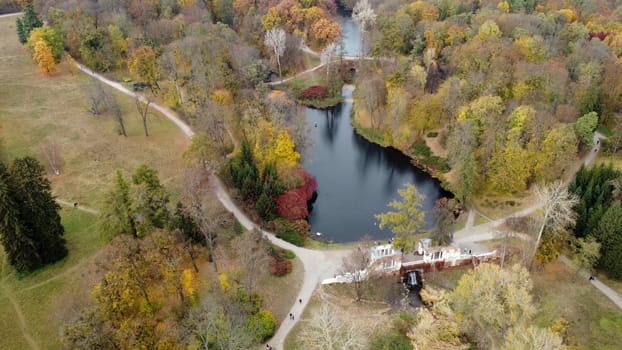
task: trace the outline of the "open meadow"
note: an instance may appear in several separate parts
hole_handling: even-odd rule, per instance
[[[157,170],[164,185],[173,193],[179,193],[179,185],[175,181],[180,178],[183,162],[182,155],[189,142],[179,129],[163,116],[155,113],[149,117],[150,136],[145,138],[140,118],[133,100],[106,88],[107,93],[114,93],[124,113],[128,137],[124,137],[117,132],[117,124],[109,112],[95,117],[88,112],[88,97],[85,93],[86,87],[90,82],[90,78],[73,67],[64,59],[55,75],[47,77],[41,75],[27,48],[19,44],[15,31],[15,17],[0,17],[0,129],[0,138],[9,158],[31,155],[45,162],[40,149],[42,143],[53,138],[59,146],[62,168],[61,176],[50,175],[54,195],[61,199],[98,209],[103,193],[108,189],[116,169],[120,169],[127,175],[140,164],[145,164]]]
[[[132,100],[122,95],[115,95],[124,112],[128,134],[127,139],[117,133],[116,123],[108,113],[95,117],[87,111],[88,102],[84,89],[90,78],[74,69],[65,59],[60,65],[58,73],[49,77],[42,76],[26,48],[19,44],[15,31],[15,16],[0,18],[0,135],[4,154],[9,159],[29,155],[39,159],[45,164],[40,148],[42,141],[53,139],[61,146],[62,172],[58,177],[48,170],[54,196],[69,202],[79,202],[81,206],[99,208],[103,195],[108,189],[116,169],[120,169],[127,175],[137,166],[144,163],[158,170],[165,186],[175,194],[179,192],[180,185],[176,183],[183,165],[182,154],[189,142],[174,125],[162,116],[153,114],[149,124],[151,136],[144,137],[141,121]],[[62,209],[61,214],[69,254],[67,258],[25,276],[18,276],[1,255],[0,286],[0,349],[61,349],[60,336],[61,325],[76,301],[86,298],[93,281],[89,274],[95,254],[107,244],[96,229],[96,216],[91,213],[73,209]]]

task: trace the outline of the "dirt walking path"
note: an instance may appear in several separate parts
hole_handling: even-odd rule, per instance
[[[594,280],[590,280],[591,284],[604,294],[608,298],[622,311],[622,296],[612,289],[597,279],[592,279]],[[574,270],[575,268],[569,259],[565,255],[560,255],[559,260],[569,267]],[[589,279],[589,275],[586,271],[582,271],[578,273],[584,278]]]
[[[40,350],[40,348],[38,344],[32,336],[28,332],[28,328],[26,323],[26,319],[17,301],[11,291],[7,287],[2,286],[0,291],[9,301],[17,317],[19,323],[19,327],[22,334],[26,341],[29,345],[31,349]]]
[[[263,234],[274,244],[282,248],[292,250],[303,263],[304,272],[303,283],[297,296],[291,308],[291,312],[296,316],[294,320],[284,319],[270,342],[275,350],[282,350],[285,338],[289,332],[299,320],[299,316],[306,306],[314,290],[321,280],[334,276],[341,265],[342,259],[350,252],[346,250],[318,251],[299,247],[278,238],[272,233],[262,230]],[[236,218],[245,228],[250,229],[257,227],[233,202],[219,179],[214,175],[211,182],[213,191],[226,209],[233,213]],[[85,73],[122,92],[134,98],[138,96],[145,104],[147,100],[126,88],[121,84],[110,80],[76,62],[77,68]],[[149,105],[163,114],[182,130],[187,137],[191,138],[194,134],[190,126],[185,123],[172,111],[153,102]],[[301,304],[298,300],[302,300]]]
[[[262,230],[260,231],[274,244],[282,248],[292,250],[302,261],[304,269],[303,283],[299,291],[298,295],[291,308],[291,312],[296,316],[294,320],[287,319],[283,320],[276,333],[269,342],[275,350],[283,350],[284,341],[287,335],[299,320],[302,312],[306,306],[313,292],[321,280],[332,277],[336,274],[340,267],[343,257],[347,256],[349,250],[318,251],[299,247],[278,238],[272,233]],[[475,252],[483,247],[474,242],[493,239],[497,228],[509,217],[528,215],[541,207],[540,202],[532,206],[501,219],[496,220],[480,225],[467,227],[454,233],[454,243],[463,245],[472,246]],[[245,228],[250,229],[258,227],[233,202],[219,179],[214,174],[212,184],[212,189],[225,208],[234,214],[236,218]],[[112,87],[132,97],[137,97],[145,104],[147,99],[129,90],[121,84],[110,80],[76,62],[78,69]],[[153,102],[149,106],[159,111],[180,128],[187,137],[191,138],[194,134],[190,126],[184,122],[172,111]],[[323,64],[289,78],[270,85],[277,85],[309,72],[320,68]],[[595,151],[591,152],[585,161],[587,165],[594,159],[599,149],[598,145]],[[595,140],[602,138],[602,135],[595,134]],[[302,303],[297,302],[302,299]]]
[[[76,208],[73,203],[60,199],[56,198],[56,202],[61,205],[67,207],[73,208],[77,210],[83,211],[94,215],[98,215],[98,211],[93,209],[89,208],[79,205]]]

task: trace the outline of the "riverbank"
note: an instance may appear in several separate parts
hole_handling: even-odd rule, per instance
[[[395,144],[392,137],[389,133],[383,133],[373,129],[364,126],[356,117],[356,100],[352,98],[352,109],[350,114],[351,124],[356,133],[367,141],[378,145],[385,148],[389,147],[397,150],[410,159],[412,165],[425,172],[430,176],[439,182],[442,189],[453,196],[452,184],[446,175],[452,170],[442,164],[448,161],[440,155],[435,154],[427,144],[423,138],[409,146],[414,149],[420,150],[417,154],[412,150],[401,147]],[[354,85],[347,85],[352,87],[353,92],[355,88]],[[446,172],[440,171],[444,168],[448,170]],[[424,147],[420,147],[423,142]]]

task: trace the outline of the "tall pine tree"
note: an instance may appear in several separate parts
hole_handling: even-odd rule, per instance
[[[14,197],[15,195],[8,170],[4,164],[0,162],[0,239],[10,264],[15,267],[17,271],[22,272],[31,271],[41,265],[41,260],[37,251],[35,244],[26,231],[19,218],[18,207]]]
[[[119,170],[117,171],[115,177],[112,190],[106,196],[103,207],[100,213],[99,222],[101,233],[106,237],[110,238],[120,234],[129,234],[133,236],[137,236],[136,226],[133,215],[132,204],[129,191],[129,185]]]
[[[14,161],[9,173],[4,165],[0,162],[0,240],[8,257],[9,262],[20,272],[31,271],[45,264],[62,259],[68,254],[63,237],[64,231],[58,211],[59,207],[52,196],[50,182],[43,176],[44,168],[35,158],[25,157]]]
[[[602,267],[610,278],[622,279],[622,207],[619,201],[615,201],[603,215],[597,228],[594,233],[595,238],[601,243],[601,256],[599,262],[600,267]]]
[[[10,170],[12,181],[15,185],[16,201],[19,207],[19,215],[23,225],[28,231],[33,233],[33,239],[42,263],[44,264],[60,260],[68,254],[63,236],[64,231],[58,211],[60,208],[52,196],[50,182],[44,176],[45,171],[43,166],[35,159],[31,157],[17,158],[13,163]]]
[[[27,4],[24,8],[24,16],[16,20],[16,26],[18,38],[21,44],[25,44],[27,41],[31,31],[35,28],[42,27],[43,23],[39,18],[32,5],[33,4]]]

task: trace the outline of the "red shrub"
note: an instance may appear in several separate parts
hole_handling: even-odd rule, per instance
[[[271,269],[271,273],[276,276],[282,276],[287,274],[292,271],[292,262],[284,257],[276,255],[271,257],[270,267]]]
[[[325,86],[312,86],[302,91],[301,96],[302,99],[315,100],[322,99],[326,98],[328,94],[327,87]]]
[[[292,220],[303,219],[308,216],[307,202],[312,198],[314,192],[317,188],[317,181],[308,173],[305,170],[303,174],[304,183],[301,187],[291,190],[276,198],[277,212],[279,216]]]
[[[602,32],[591,32],[588,34],[590,40],[594,38],[598,38],[601,41],[605,40],[605,38],[610,34],[600,31]]]

